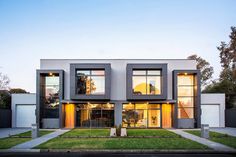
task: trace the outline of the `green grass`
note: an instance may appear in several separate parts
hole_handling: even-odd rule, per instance
[[[174,133],[164,129],[127,129],[127,135],[130,136],[151,136],[166,137],[180,137],[180,136]]]
[[[110,130],[108,129],[90,129],[92,130],[88,129],[74,129],[62,135],[61,137],[75,137],[82,136],[80,137],[96,136],[109,136]]]
[[[31,131],[29,131],[19,134],[15,135],[15,138],[14,136],[10,137],[8,137],[0,139],[0,149],[8,149],[14,146],[28,141],[32,139],[28,136],[31,136]],[[41,131],[39,132],[40,136],[41,136],[45,135],[54,131]]]
[[[190,140],[182,138],[167,138],[169,139],[163,138],[83,138],[79,139],[73,138],[56,138],[51,140],[36,147],[36,148],[43,149],[208,149],[206,146]]]
[[[14,136],[25,137],[31,137],[31,131],[29,131],[19,134],[18,134]],[[40,137],[53,132],[53,131],[44,130],[40,130],[39,133],[39,137]]]
[[[65,138],[67,137],[84,136],[88,136],[90,131],[89,129],[73,129],[73,130],[64,134],[63,138],[59,137],[48,141],[36,147],[40,149],[210,149],[203,145],[193,141],[183,138],[178,135],[167,130],[161,129],[128,129],[128,136],[158,136],[159,138],[120,138]],[[109,136],[109,129],[92,129],[91,132],[93,136]],[[169,138],[163,138],[165,137],[171,137]]]
[[[217,132],[210,131],[210,136],[209,140],[213,140],[212,141],[220,143],[231,147],[236,148],[236,137],[231,136],[226,134],[217,133]],[[188,132],[189,133],[200,137],[201,136],[201,132],[198,130],[187,130],[184,132]]]
[[[6,137],[8,138],[4,138],[0,139],[0,149],[8,149],[14,146],[28,141],[32,139],[30,138],[18,138]]]

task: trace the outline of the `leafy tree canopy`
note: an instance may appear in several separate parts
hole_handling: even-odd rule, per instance
[[[229,108],[235,106],[236,108],[236,100],[235,102],[236,94],[236,27],[231,27],[231,32],[229,36],[230,40],[229,43],[223,42],[221,42],[220,46],[217,47],[217,48],[220,52],[220,61],[222,68],[222,70],[220,74],[220,78],[218,82],[212,82],[212,84],[208,85],[203,92],[212,93],[220,92],[226,94],[226,107]]]
[[[187,58],[189,59],[196,60],[197,64],[197,69],[199,69],[201,73],[201,84],[202,86],[206,86],[209,82],[209,81],[212,77],[212,75],[214,71],[212,66],[210,66],[210,63],[204,59],[199,56],[198,56],[195,54],[192,55]]]
[[[12,94],[19,93],[29,93],[25,90],[20,88],[12,88],[8,91]]]

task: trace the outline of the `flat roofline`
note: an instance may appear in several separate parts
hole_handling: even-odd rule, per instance
[[[88,102],[92,104],[93,103],[109,103],[107,102],[112,103],[120,102],[125,103],[146,103],[148,102],[150,104],[173,104],[177,102],[176,100],[130,100],[132,101],[124,100],[96,100],[98,101],[94,100],[90,100],[92,101],[88,100],[81,101],[79,100],[64,100],[60,101],[64,104],[71,103],[80,103],[87,104]]]
[[[195,60],[193,59],[127,59],[129,58],[123,59],[104,59],[106,58],[102,59],[94,59],[84,58],[78,59],[74,59],[70,58],[72,59],[39,59],[42,60]]]

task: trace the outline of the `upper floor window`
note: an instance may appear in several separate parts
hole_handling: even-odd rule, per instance
[[[195,89],[196,87],[194,79],[194,75],[193,74],[189,74],[185,73],[187,74],[178,74],[177,77],[177,82],[178,90],[177,88],[178,104],[178,118],[185,118],[183,119],[190,118],[194,118],[194,111],[195,93]]]
[[[105,94],[105,70],[99,70],[95,69],[97,70],[76,70],[76,94],[97,95],[101,95]]]
[[[160,95],[162,91],[161,90],[161,70],[157,70],[153,69],[154,70],[133,70],[132,83],[133,94],[136,95]]]

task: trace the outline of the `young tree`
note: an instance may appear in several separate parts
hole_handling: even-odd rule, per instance
[[[209,81],[212,77],[212,75],[214,71],[212,66],[210,66],[210,63],[204,59],[199,56],[198,56],[195,54],[192,55],[187,57],[187,59],[189,59],[196,60],[197,64],[197,69],[199,69],[201,73],[201,83],[202,87],[204,87],[209,84]]]
[[[6,90],[0,90],[0,108],[9,109],[11,108],[11,97],[10,93]]]
[[[7,75],[5,75],[0,72],[0,90],[7,90],[9,87],[10,80]]]

